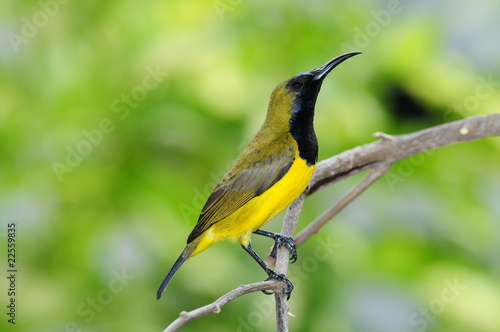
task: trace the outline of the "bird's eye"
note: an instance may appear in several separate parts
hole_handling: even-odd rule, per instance
[[[294,80],[291,84],[291,89],[295,91],[298,91],[303,85],[302,81],[297,79],[298,80]]]

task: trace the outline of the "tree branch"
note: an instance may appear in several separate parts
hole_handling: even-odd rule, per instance
[[[381,133],[374,133],[379,140],[344,152],[335,156],[319,162],[309,185],[308,196],[346,178],[365,170],[372,170],[361,182],[331,207],[299,233],[295,239],[297,247],[301,245],[344,208],[379,178],[386,173],[395,162],[441,147],[458,143],[472,141],[491,136],[500,136],[500,114],[495,113],[486,115],[471,117],[461,120],[447,123],[408,134],[394,136]]]
[[[376,133],[377,141],[353,148],[338,155],[319,162],[309,185],[309,189],[294,202],[287,210],[281,232],[282,234],[292,236],[295,232],[303,203],[306,197],[335,183],[366,170],[370,171],[357,185],[343,196],[340,200],[321,215],[302,231],[296,238],[296,246],[304,243],[324,225],[389,170],[393,163],[418,154],[444,146],[463,142],[476,140],[491,136],[500,136],[500,114],[481,115],[433,127],[409,134],[392,136],[381,133]],[[180,317],[167,327],[163,332],[175,331],[185,323],[208,314],[220,312],[222,306],[242,295],[261,290],[275,290],[277,328],[279,332],[288,332],[288,306],[285,291],[281,282],[271,280],[247,285],[243,285],[224,295],[212,303],[189,312],[181,312]],[[283,246],[278,249],[276,264],[276,272],[286,274],[288,270],[288,261],[289,255],[288,248]]]
[[[286,213],[281,231],[281,234],[289,236],[293,236],[298,224],[298,220],[305,198],[305,194],[303,194],[293,203],[288,207]],[[275,292],[276,312],[276,316],[277,332],[288,332],[288,317],[289,311],[287,297],[284,287]],[[276,272],[285,274],[286,276],[288,270],[289,256],[289,249],[285,245],[278,248],[275,268]]]
[[[295,241],[297,248],[313,235],[318,232],[321,227],[322,227],[342,210],[351,202],[363,192],[372,184],[382,176],[390,169],[390,165],[383,163],[375,163],[374,166],[366,176],[353,188],[342,197],[338,202],[328,209],[316,219],[312,222],[295,237]]]
[[[283,287],[281,282],[274,280],[270,280],[240,286],[222,296],[212,303],[188,312],[182,311],[177,319],[170,324],[163,332],[173,332],[178,330],[182,326],[188,322],[206,315],[220,313],[222,306],[235,299],[243,295],[257,291],[268,290],[276,291]]]
[[[359,172],[373,168],[373,164],[380,162],[391,164],[414,155],[444,146],[462,142],[471,141],[487,137],[500,135],[500,114],[495,113],[486,115],[470,117],[465,119],[444,124],[408,134],[392,136],[380,133],[375,134],[380,140],[357,147],[322,161],[318,163],[309,185],[309,195]]]

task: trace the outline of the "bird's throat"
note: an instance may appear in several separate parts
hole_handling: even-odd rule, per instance
[[[300,109],[294,112],[290,120],[290,132],[292,136],[296,141],[298,145],[299,157],[306,161],[309,166],[315,165],[318,155],[318,144],[315,133],[313,124],[314,112],[314,108],[310,109]]]

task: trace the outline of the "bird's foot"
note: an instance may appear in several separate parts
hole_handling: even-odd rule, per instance
[[[282,282],[286,284],[286,288],[285,293],[287,296],[287,300],[289,300],[292,292],[294,288],[294,286],[290,280],[283,274],[281,273],[277,273],[270,269],[267,271],[269,276],[265,281],[273,280],[277,280]],[[263,293],[267,295],[271,295],[275,293],[272,291],[262,290]]]
[[[287,236],[280,234],[276,234],[273,238],[275,242],[270,255],[272,258],[277,259],[277,252],[279,247],[283,245],[287,247],[289,249],[290,253],[290,257],[289,259],[291,263],[292,263],[296,262],[298,254],[296,248],[295,242],[293,238],[289,236]]]
[[[275,242],[271,252],[270,256],[275,259],[277,258],[277,251],[280,246],[284,245],[289,248],[290,254],[290,260],[293,264],[297,259],[297,252],[295,242],[293,238],[289,236],[284,235],[259,229],[253,233],[272,238]]]

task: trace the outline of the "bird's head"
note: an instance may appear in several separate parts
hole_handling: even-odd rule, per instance
[[[318,145],[313,126],[314,111],[317,97],[324,79],[336,66],[345,60],[355,55],[360,54],[360,52],[352,52],[334,58],[318,69],[293,76],[279,84],[274,90],[271,96],[266,120],[261,130],[264,135],[285,135],[290,134],[297,143],[300,157],[306,161],[308,165],[313,165],[317,161],[318,153]]]
[[[354,52],[341,55],[329,61],[320,68],[293,76],[279,84],[274,90],[271,96],[269,107],[268,116],[274,117],[273,122],[281,122],[285,120],[291,124],[295,121],[299,121],[306,118],[312,120],[317,97],[324,79],[338,64],[353,56],[362,52]]]

